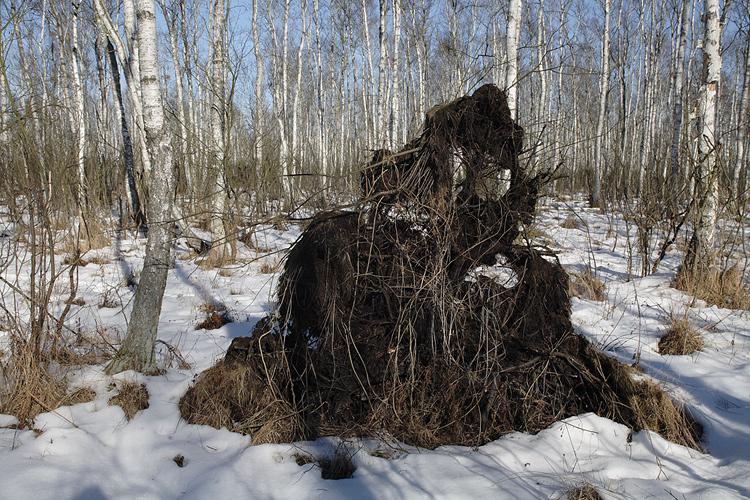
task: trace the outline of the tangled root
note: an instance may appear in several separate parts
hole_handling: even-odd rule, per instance
[[[603,355],[572,330],[568,276],[555,257],[540,249],[515,244],[522,227],[532,224],[539,186],[550,178],[549,172],[531,178],[518,162],[524,131],[511,120],[504,92],[488,84],[471,95],[429,111],[422,134],[398,152],[377,151],[362,177],[362,199],[358,210],[326,212],[315,217],[289,252],[279,286],[279,309],[256,327],[252,337],[234,340],[223,361],[203,374],[181,401],[182,414],[189,422],[220,426],[252,434],[255,442],[312,439],[322,435],[355,436],[389,435],[404,442],[430,448],[445,444],[481,445],[512,431],[538,432],[560,419],[590,411],[637,428],[649,428],[686,445],[699,439],[686,422],[687,414],[676,405],[661,417],[645,414],[660,405],[668,409],[672,401],[656,388],[633,382],[629,368]],[[503,194],[497,178],[510,176],[510,186]]]

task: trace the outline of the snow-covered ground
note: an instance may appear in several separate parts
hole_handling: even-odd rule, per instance
[[[128,421],[120,408],[106,403],[117,391],[99,366],[88,366],[71,373],[71,384],[90,387],[98,394],[94,401],[60,408],[35,418],[34,431],[0,428],[0,499],[223,498],[565,498],[569,489],[585,482],[595,485],[604,498],[750,498],[750,313],[690,305],[692,298],[669,287],[681,255],[673,249],[655,275],[628,280],[625,224],[571,202],[549,201],[543,208],[537,224],[568,269],[580,271],[590,263],[607,286],[607,302],[573,299],[573,321],[577,330],[614,356],[630,364],[637,355],[646,374],[660,381],[671,394],[686,403],[705,427],[706,454],[675,445],[646,430],[629,436],[629,428],[589,413],[564,420],[535,435],[515,433],[477,448],[446,446],[431,451],[367,440],[347,441],[357,468],[350,480],[323,480],[316,464],[297,465],[294,455],[304,451],[319,455],[331,453],[341,444],[333,437],[305,443],[252,446],[250,437],[204,426],[189,425],[180,419],[177,403],[196,376],[220,358],[233,338],[247,334],[272,305],[275,275],[263,273],[281,257],[277,254],[257,261],[253,250],[243,248],[241,261],[222,270],[203,270],[191,260],[178,259],[169,277],[158,337],[179,349],[191,368],[169,367],[164,375],[149,377],[126,371],[115,378],[141,381],[148,386],[150,407]],[[140,266],[144,243],[129,240],[115,247],[86,254],[103,258],[80,269],[79,293],[86,304],[74,307],[67,324],[111,338],[124,334],[132,290],[122,285],[128,275]],[[692,322],[700,327],[706,347],[693,356],[660,356],[655,348],[670,313],[688,311]],[[195,330],[205,303],[223,303],[236,321],[216,330]],[[257,246],[264,251],[281,250],[299,235],[296,227],[283,232],[267,228],[259,233]],[[574,230],[559,226],[575,209],[587,226]],[[0,415],[0,426],[14,419]],[[59,308],[68,292],[62,287]],[[172,458],[183,455],[182,468]],[[166,364],[169,352],[160,344]]]

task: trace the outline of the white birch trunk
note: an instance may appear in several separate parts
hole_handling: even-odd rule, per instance
[[[88,205],[85,166],[86,130],[85,110],[84,106],[83,85],[80,72],[80,53],[78,44],[79,4],[74,2],[73,8],[72,31],[72,61],[72,65],[75,105],[75,111],[74,115],[76,119],[77,149],[78,193],[79,211]]]
[[[300,162],[299,141],[298,121],[299,119],[299,100],[302,87],[302,57],[305,45],[307,34],[307,4],[306,0],[302,0],[301,7],[301,17],[302,29],[299,46],[297,51],[296,64],[297,64],[292,111],[291,140],[292,141],[291,152],[292,161],[294,166],[298,166]],[[294,200],[294,187],[296,183],[290,180],[290,186],[292,198],[292,203]]]
[[[748,138],[748,113],[750,110],[750,35],[748,39],[745,52],[745,65],[742,89],[742,94],[738,116],[738,131],[736,141],[736,158],[732,168],[732,187],[737,198],[740,199],[742,186],[740,185],[741,175],[747,164],[747,152],[745,147],[745,143]]]
[[[507,26],[506,43],[506,65],[505,86],[508,98],[508,103],[512,118],[517,120],[517,86],[518,64],[518,46],[520,34],[520,27],[522,7],[521,0],[510,0]]]
[[[156,19],[153,0],[137,0],[137,38],[140,60],[141,92],[143,100],[143,117],[148,154],[151,158],[152,170],[149,177],[149,215],[150,225],[145,257],[131,315],[126,338],[117,354],[107,368],[109,374],[131,369],[147,373],[154,373],[157,369],[154,350],[162,301],[171,259],[170,253],[173,239],[173,224],[171,220],[174,194],[174,180],[171,143],[164,121],[164,113],[161,98],[157,57]]]
[[[388,129],[385,119],[386,115],[385,110],[387,101],[386,98],[386,63],[387,49],[386,32],[387,28],[386,24],[387,4],[387,0],[380,0],[379,21],[379,52],[377,110],[377,122],[375,127],[377,136],[377,147],[382,147],[389,144]]]
[[[374,86],[372,52],[372,47],[369,29],[369,22],[367,4],[367,0],[362,0],[361,4],[363,20],[363,28],[365,39],[365,43],[367,70],[367,83],[363,85],[363,95],[365,119],[367,130],[367,142],[365,146],[369,149],[373,145],[375,132],[379,126],[372,123],[372,90]]]
[[[399,102],[401,98],[399,86],[400,79],[404,76],[399,72],[400,60],[401,20],[401,0],[393,0],[393,28],[394,34],[393,53],[391,69],[392,86],[391,97],[390,122],[389,139],[390,137],[390,149],[395,150],[399,135],[400,127],[400,104]]]
[[[687,42],[687,35],[690,28],[690,21],[689,8],[692,0],[683,0],[680,16],[681,23],[680,24],[679,36],[676,54],[674,84],[673,118],[672,139],[670,151],[670,175],[671,193],[676,192],[677,186],[677,181],[680,171],[680,153],[682,130],[683,106],[683,89],[684,79],[683,75],[685,63],[685,53]]]
[[[254,47],[254,51],[256,70],[254,88],[254,96],[255,104],[253,121],[254,135],[255,139],[254,144],[255,166],[258,173],[262,171],[263,157],[263,148],[262,148],[264,129],[263,128],[263,91],[264,69],[264,62],[261,51],[260,40],[258,25],[258,2],[261,0],[252,0],[252,32]]]
[[[324,135],[324,107],[323,84],[323,74],[322,53],[320,27],[320,21],[319,0],[314,0],[314,12],[316,35],[316,53],[317,79],[316,84],[318,133],[317,148],[317,154],[323,179],[324,186],[327,185],[328,163],[325,152]]]
[[[611,0],[604,0],[604,26],[601,59],[601,69],[599,95],[599,110],[597,124],[595,143],[594,174],[591,197],[591,206],[597,207],[601,205],[601,181],[603,166],[603,154],[602,149],[607,107],[607,98],[609,75],[609,44],[610,10]]]
[[[721,27],[719,20],[719,0],[705,0],[704,10],[703,71],[700,106],[701,123],[699,145],[699,162],[696,181],[696,195],[699,201],[694,230],[685,259],[683,270],[691,274],[694,279],[700,279],[702,273],[711,266],[715,234],[715,229],[718,213],[718,187],[719,167],[717,160],[718,137],[716,133],[718,112],[718,99],[722,62],[720,49]]]
[[[224,222],[227,196],[225,156],[225,120],[226,116],[225,109],[226,103],[225,89],[226,85],[225,78],[226,67],[225,52],[226,24],[226,12],[224,0],[213,0],[211,22],[211,49],[212,53],[210,82],[211,92],[211,107],[210,114],[211,136],[210,144],[211,154],[210,159],[214,180],[210,188],[212,204],[211,211],[211,222],[210,226],[213,240],[211,251],[211,259],[215,263],[220,265],[229,254]]]

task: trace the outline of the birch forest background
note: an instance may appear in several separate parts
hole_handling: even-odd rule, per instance
[[[0,0],[0,469],[8,498],[305,498],[331,494],[330,498],[750,498],[750,132],[750,0]]]
[[[747,163],[749,14],[747,2],[732,0],[720,5],[698,1],[429,1],[225,0],[221,1],[161,0],[155,2],[156,37],[151,48],[139,48],[137,2],[29,0],[7,0],[1,5],[0,74],[0,141],[4,197],[35,191],[61,214],[85,213],[92,224],[116,213],[126,228],[143,222],[149,176],[165,169],[149,159],[143,116],[151,98],[163,103],[165,132],[169,139],[179,219],[201,221],[221,241],[247,208],[258,213],[341,199],[358,186],[358,172],[374,148],[400,146],[418,132],[426,110],[491,82],[507,89],[514,114],[527,133],[525,159],[536,169],[558,169],[555,193],[587,192],[597,205],[676,196],[681,202],[692,198],[700,156],[701,100],[707,48],[718,50],[716,124],[711,141],[715,148],[721,209],[743,212]],[[159,92],[145,96],[140,84],[139,60],[153,55]]]

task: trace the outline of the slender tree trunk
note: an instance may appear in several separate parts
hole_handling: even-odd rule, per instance
[[[300,161],[299,144],[299,132],[298,128],[300,95],[302,87],[302,57],[305,45],[307,34],[307,0],[302,0],[301,7],[301,17],[302,29],[296,60],[297,65],[292,108],[292,115],[291,138],[292,143],[291,150],[292,161],[294,166],[298,166]],[[289,181],[291,200],[294,204],[294,192],[295,182]]]
[[[385,109],[387,101],[386,96],[386,67],[387,45],[386,34],[387,28],[386,24],[387,6],[387,0],[380,0],[379,31],[379,44],[378,87],[377,122],[376,126],[377,140],[377,147],[381,147],[389,144],[388,129],[385,120]]]
[[[745,143],[748,139],[748,114],[750,111],[750,35],[748,35],[748,39],[744,54],[745,64],[740,107],[738,115],[738,131],[736,141],[736,158],[732,168],[732,187],[737,198],[738,203],[742,203],[742,194],[741,177],[746,169],[747,161],[747,152],[745,147]]]
[[[400,93],[399,84],[400,80],[404,76],[399,72],[400,62],[401,20],[401,0],[393,0],[393,29],[394,33],[393,52],[391,71],[391,76],[392,82],[389,136],[390,140],[390,149],[395,150],[399,135],[400,129],[400,102],[401,97]]]
[[[687,42],[687,35],[690,28],[690,5],[693,0],[683,0],[680,15],[681,24],[680,22],[679,39],[676,54],[674,84],[673,119],[672,139],[670,151],[670,174],[669,191],[673,197],[677,190],[678,179],[680,174],[680,153],[682,130],[683,106],[683,94],[685,57],[685,53]]]
[[[211,22],[211,44],[212,58],[211,63],[210,90],[211,106],[210,115],[211,129],[210,154],[211,168],[215,180],[210,188],[212,204],[211,211],[211,230],[213,241],[211,248],[211,259],[215,263],[220,265],[229,254],[229,248],[225,226],[225,216],[227,192],[225,157],[226,93],[226,84],[225,80],[226,68],[225,43],[226,33],[226,12],[224,0],[213,0]]]
[[[137,0],[137,41],[140,59],[141,93],[143,100],[143,118],[147,145],[152,167],[149,177],[149,214],[150,226],[145,257],[131,315],[126,338],[117,354],[107,368],[109,374],[131,369],[147,373],[155,373],[157,368],[154,350],[161,308],[170,262],[173,237],[172,207],[174,199],[174,180],[171,143],[164,120],[164,113],[161,98],[157,53],[156,17],[153,0]]]
[[[328,182],[327,173],[328,175],[328,160],[325,153],[324,135],[325,131],[324,124],[324,113],[323,78],[322,45],[320,29],[320,19],[319,0],[314,0],[314,14],[316,34],[316,55],[317,77],[316,84],[318,135],[317,154],[323,179],[323,185],[326,186]]]
[[[79,211],[88,207],[88,199],[85,166],[86,134],[86,126],[84,102],[83,89],[83,85],[79,67],[80,63],[80,53],[78,45],[79,3],[75,2],[73,6],[72,33],[72,74],[74,89],[75,107],[77,146],[78,188],[78,195]]]
[[[718,113],[718,100],[722,61],[720,49],[721,27],[719,20],[719,0],[705,0],[704,16],[703,73],[700,105],[701,129],[699,148],[699,163],[696,178],[696,187],[695,194],[698,199],[698,207],[694,230],[685,258],[682,271],[693,280],[698,280],[713,262],[713,250],[715,235],[715,228],[718,216],[718,185],[719,167],[717,161],[718,137],[716,133]]]
[[[167,24],[170,47],[170,52],[172,60],[175,80],[175,90],[176,106],[179,136],[179,147],[180,159],[183,165],[183,169],[185,180],[185,194],[189,201],[192,199],[193,188],[192,181],[188,164],[188,131],[186,119],[182,66],[180,60],[178,39],[177,32],[177,13],[168,9],[165,0],[160,0],[160,5],[164,18],[168,20]]]
[[[604,0],[604,26],[601,59],[601,69],[599,95],[599,109],[596,132],[595,145],[594,171],[591,198],[591,207],[597,207],[601,206],[601,182],[604,159],[603,156],[603,140],[607,109],[607,98],[609,78],[609,44],[610,10],[611,0]]]
[[[133,147],[122,93],[119,69],[114,47],[109,39],[107,41],[107,51],[115,95],[118,104],[115,106],[116,116],[119,121],[123,144],[123,158],[125,170],[125,188],[130,209],[137,230],[140,236],[145,237],[147,228],[146,225],[146,218],[141,207],[140,198],[135,178],[134,169],[134,158]]]
[[[517,86],[518,64],[518,47],[520,35],[520,28],[522,8],[522,4],[521,0],[510,0],[508,16],[506,39],[506,70],[505,85],[508,98],[508,103],[512,118],[517,120]]]
[[[263,148],[262,148],[264,129],[263,128],[263,91],[264,69],[264,62],[261,51],[260,40],[258,25],[258,2],[261,0],[253,0],[252,5],[252,32],[254,47],[255,63],[256,69],[254,91],[254,98],[255,104],[253,120],[254,136],[254,152],[256,173],[262,172],[263,160]]]

